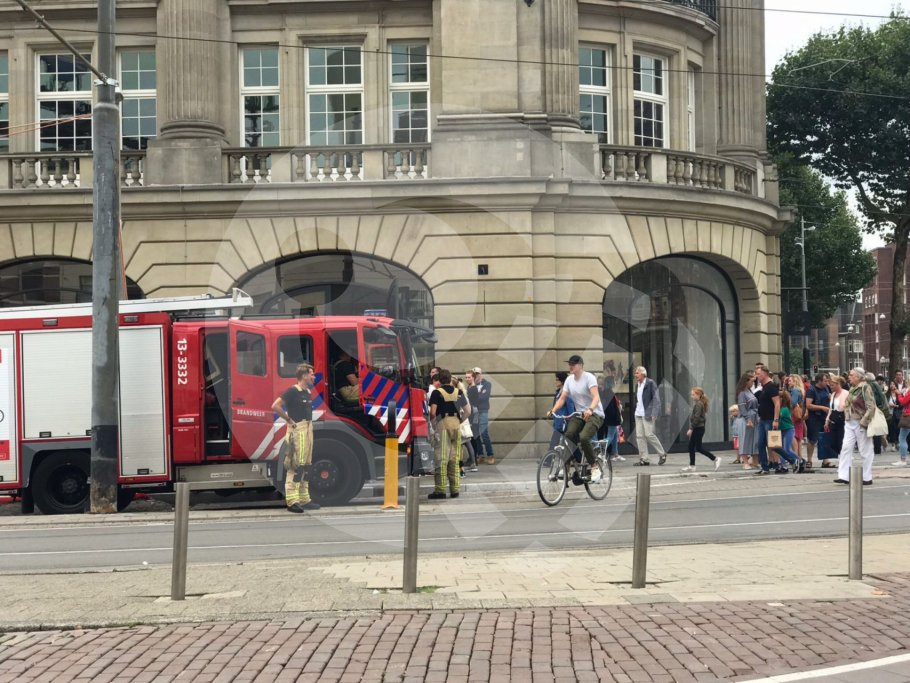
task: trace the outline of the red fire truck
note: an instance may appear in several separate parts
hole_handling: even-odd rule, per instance
[[[425,415],[426,388],[418,374],[414,344],[435,339],[431,330],[380,315],[268,318],[241,314],[253,304],[249,296],[237,289],[230,298],[188,297],[126,301],[120,303],[120,409],[119,506],[127,505],[137,491],[168,491],[175,482],[193,482],[198,488],[222,491],[272,487],[283,492],[284,422],[271,412],[272,401],[294,382],[297,363],[307,360],[317,368],[314,395],[314,456],[310,476],[312,497],[325,504],[345,504],[361,491],[365,481],[382,477],[389,407],[394,401],[400,458],[399,473],[432,467]],[[91,428],[91,303],[0,309],[0,492],[21,495],[24,513],[36,506],[47,515],[84,511],[89,491]],[[360,392],[339,391],[353,377]]]

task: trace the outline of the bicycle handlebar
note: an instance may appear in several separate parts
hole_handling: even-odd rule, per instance
[[[552,413],[549,414],[546,419],[552,419],[559,418],[568,420],[574,417],[584,417],[584,411],[576,411],[572,413],[565,415],[556,415]]]

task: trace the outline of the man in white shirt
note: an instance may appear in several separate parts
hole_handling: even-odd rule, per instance
[[[656,419],[660,414],[661,404],[657,385],[653,380],[647,377],[647,370],[643,367],[637,367],[634,374],[637,384],[636,394],[637,398],[635,412],[635,432],[637,445],[639,452],[639,461],[633,465],[640,466],[650,465],[649,455],[649,445],[659,457],[658,465],[663,465],[666,461],[666,453],[659,439],[654,430]]]
[[[592,441],[604,420],[604,413],[600,400],[597,382],[593,374],[584,371],[583,358],[578,355],[573,355],[567,361],[570,373],[563,385],[562,391],[552,409],[547,414],[548,418],[560,409],[569,397],[573,400],[577,411],[582,411],[582,416],[572,417],[567,423],[565,438],[572,444],[578,444],[591,468],[591,481],[598,481],[602,474],[595,462],[595,455]]]

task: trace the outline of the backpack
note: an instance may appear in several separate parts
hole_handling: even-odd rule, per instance
[[[446,403],[454,403],[457,415],[448,415],[443,417],[441,423],[442,429],[449,430],[459,430],[463,420],[461,408],[456,404],[460,393],[456,388],[452,393],[440,387],[436,390],[439,391]]]

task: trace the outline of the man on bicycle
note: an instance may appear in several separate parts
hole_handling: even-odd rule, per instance
[[[604,420],[604,413],[600,400],[597,381],[593,374],[584,371],[583,358],[578,355],[572,355],[567,362],[570,373],[563,385],[562,391],[552,409],[547,414],[548,418],[556,412],[571,398],[577,410],[582,412],[582,417],[576,415],[569,420],[564,435],[571,444],[580,446],[585,458],[591,467],[591,481],[598,482],[602,474],[596,462],[592,441]]]

